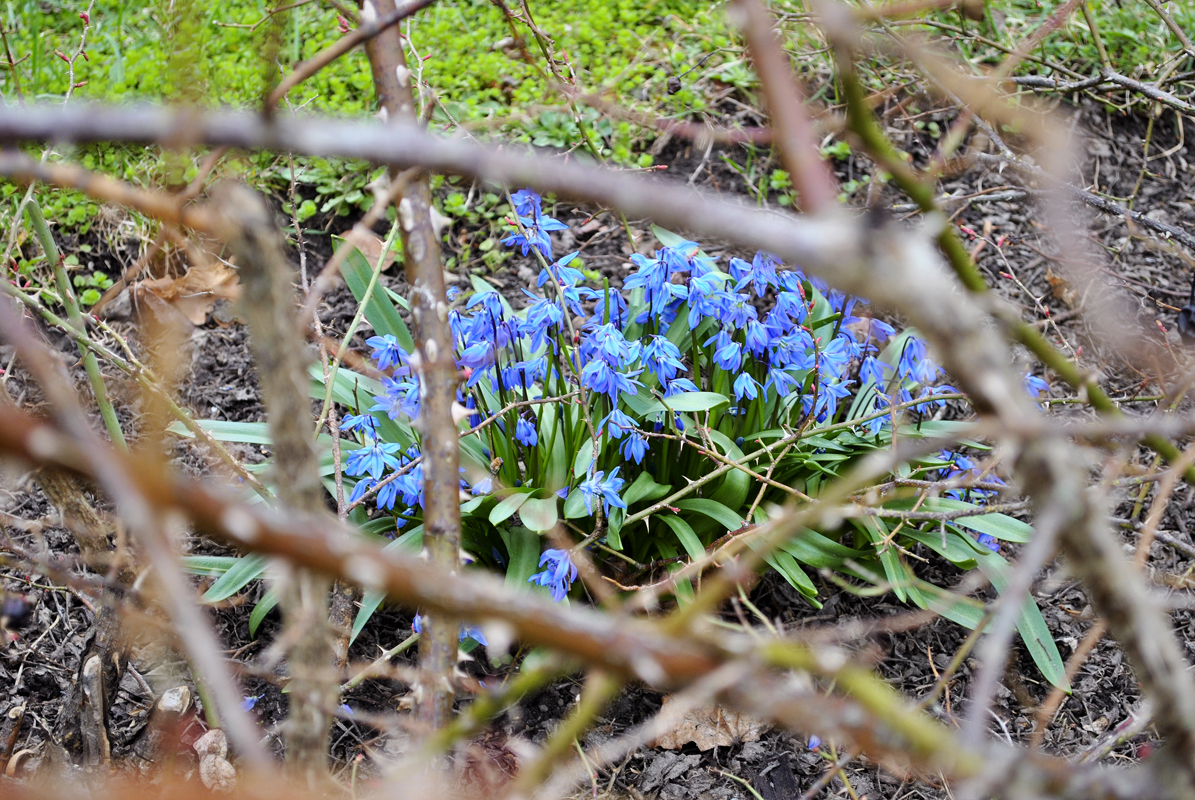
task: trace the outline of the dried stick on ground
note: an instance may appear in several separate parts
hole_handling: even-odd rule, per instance
[[[316,517],[325,513],[308,396],[306,368],[309,358],[296,313],[293,269],[284,253],[282,236],[272,215],[261,198],[245,186],[231,183],[216,187],[213,204],[222,212],[225,240],[238,261],[244,291],[242,308],[251,328],[251,345],[266,407],[274,455],[274,477],[277,497],[287,508]],[[326,709],[335,707],[338,684],[332,671],[333,654],[327,625],[329,580],[326,576],[300,569],[288,571],[281,582],[280,603],[286,628],[283,637],[293,643],[288,654],[290,707],[285,726],[288,762],[307,775],[309,783],[326,773],[330,717]]]
[[[456,395],[457,377],[439,243],[431,217],[431,198],[426,174],[409,181],[398,199],[398,218],[401,229],[417,352],[412,355],[412,366],[420,381],[420,412],[416,421],[423,458],[425,508],[423,544],[433,562],[451,570],[458,565],[460,544],[459,471],[458,433],[450,411]],[[451,675],[457,659],[458,623],[451,619],[424,617],[419,650],[421,685],[415,689],[419,719],[432,729],[443,728],[450,720],[453,694]],[[389,28],[365,43],[379,100],[390,121],[412,124],[416,121],[415,104],[401,38],[396,28]],[[394,0],[366,0],[362,16],[394,14]],[[397,170],[391,170],[391,179],[397,179]]]

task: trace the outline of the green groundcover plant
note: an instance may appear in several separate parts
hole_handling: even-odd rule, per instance
[[[504,572],[508,583],[546,592],[558,602],[582,592],[569,551],[550,546],[544,534],[562,529],[596,559],[630,580],[704,557],[714,544],[766,521],[778,507],[807,502],[861,456],[892,445],[893,437],[947,436],[960,424],[928,418],[958,396],[919,338],[860,311],[865,305],[763,252],[748,261],[731,257],[725,271],[695,243],[656,228],[661,247],[653,257],[630,256],[635,269],[619,289],[587,279],[576,252],[554,259],[551,233],[566,226],[543,211],[541,197],[525,189],[510,198],[516,213],[504,243],[538,259],[542,269],[521,310],[479,277],[467,298],[454,291],[450,316],[460,374],[462,538],[474,566]],[[1027,542],[1032,528],[1014,518],[983,510],[1000,482],[961,453],[945,451],[903,465],[885,481],[883,510],[957,513],[927,519],[867,514],[851,517],[836,530],[805,530],[766,557],[766,563],[816,606],[820,590],[808,572],[821,572],[852,592],[886,592],[972,628],[983,620],[983,606],[919,578],[909,564],[927,550],[963,569],[979,568],[1001,590],[1007,565],[999,542]],[[422,530],[423,481],[418,432],[419,378],[412,366],[413,339],[399,312],[404,300],[377,285],[377,266],[355,253],[343,271],[376,334],[368,340],[381,381],[340,367],[325,385],[323,367],[313,368],[313,389],[350,409],[341,422],[344,485],[363,535],[385,536],[391,548],[418,551]],[[1018,624],[1027,649],[1048,680],[1064,681],[1060,657],[1037,607],[1029,601]],[[193,569],[222,574],[206,595],[214,601],[231,595],[262,574],[264,560],[192,559]],[[267,442],[263,425],[212,422],[207,426],[220,438]],[[380,604],[381,596],[366,595],[354,629],[355,636]],[[325,478],[335,491],[329,436],[323,436]],[[274,601],[269,595],[253,612],[254,629]],[[910,487],[946,480],[938,496]],[[1035,395],[1047,388],[1037,378],[1026,378],[1026,388]],[[681,581],[676,601],[686,603],[693,589]]]

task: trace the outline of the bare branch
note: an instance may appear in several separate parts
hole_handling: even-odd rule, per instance
[[[773,142],[777,147],[798,193],[801,207],[806,211],[816,213],[826,210],[835,204],[838,192],[835,178],[826,163],[822,160],[814,128],[805,107],[805,100],[783,47],[773,28],[773,19],[761,0],[736,0],[733,7],[743,30],[751,57],[762,84],[773,131]]]
[[[265,100],[263,111],[269,115],[289,91],[361,43],[367,42],[385,31],[392,30],[397,23],[426,7],[431,5],[436,0],[408,0],[402,8],[392,11],[383,17],[368,21],[323,50],[315,56],[297,65],[294,71],[279,83]]]
[[[411,355],[411,365],[419,380],[420,410],[417,420],[424,473],[423,546],[433,562],[451,571],[457,567],[461,548],[458,433],[452,415],[458,381],[438,236],[431,218],[432,205],[429,180],[425,172],[408,180],[399,195],[397,220],[402,232],[404,261],[411,290],[410,302],[417,352]],[[425,616],[419,656],[422,680],[416,694],[419,719],[432,729],[444,728],[451,719],[453,692],[451,678],[457,655],[458,625],[455,620]],[[417,120],[411,77],[398,31],[392,28],[366,43],[377,96],[390,121],[413,125]],[[390,15],[395,0],[365,0],[365,11]],[[399,180],[398,169],[391,168],[391,179]]]

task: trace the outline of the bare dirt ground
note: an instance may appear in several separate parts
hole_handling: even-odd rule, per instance
[[[35,481],[10,470],[0,488],[6,543],[33,560],[0,562],[0,588],[27,596],[34,606],[31,623],[0,654],[0,721],[18,704],[26,707],[25,723],[5,745],[19,775],[67,757],[58,743],[71,721],[68,703],[82,656],[95,633],[96,609],[105,601],[104,576],[85,570],[74,538]],[[1060,320],[1049,333],[1105,376],[1110,395],[1125,399],[1159,394],[1150,368],[1125,362],[1091,336],[1080,314],[1084,298],[1071,296],[1052,270],[1052,246],[1032,197],[1014,174],[976,165],[943,180],[947,211],[988,243],[972,242],[988,281],[1030,321]],[[680,750],[640,749],[584,787],[583,794],[667,798],[746,798],[745,780],[766,800],[801,796],[890,798],[947,797],[945,787],[903,779],[857,758],[819,788],[818,781],[842,754],[773,730],[758,740],[700,752],[691,744]],[[915,698],[928,695],[967,637],[967,631],[943,619],[909,627],[910,610],[890,597],[860,598],[823,584],[824,608],[816,611],[775,576],[764,576],[749,597],[769,618],[792,633],[841,636],[898,689]],[[1149,157],[1142,152],[1145,122],[1086,107],[1068,112],[1087,136],[1085,184],[1117,198],[1136,194],[1133,207],[1159,220],[1195,231],[1195,136],[1181,136],[1169,114],[1156,122]],[[1154,745],[1150,728],[1115,736],[1139,705],[1138,687],[1116,644],[1106,639],[1093,649],[1045,734],[1044,748],[1061,754],[1121,760],[1137,758]],[[1090,212],[1091,232],[1105,256],[1101,277],[1135,299],[1133,324],[1182,353],[1182,344],[1173,332],[1176,310],[1186,304],[1193,272],[1182,259],[1161,251],[1124,220]],[[243,326],[227,310],[188,332],[178,398],[200,418],[260,422],[264,417]],[[252,638],[247,619],[262,589],[211,609],[229,653],[243,667],[243,687],[264,730],[276,731],[287,703],[264,656],[279,629],[275,611]],[[114,762],[134,765],[157,674],[180,668],[169,659],[134,650],[108,719]],[[333,759],[343,775],[359,754],[387,749],[386,740],[361,718],[398,710],[407,691],[399,681],[371,680],[346,694],[347,712],[335,723]],[[746,165],[743,148],[698,149],[688,142],[665,142],[657,160],[668,167],[661,179],[685,181],[720,193],[753,196],[742,176],[723,159]],[[1088,600],[1060,563],[1042,574],[1033,591],[1065,659],[1071,655],[1094,622]],[[1019,744],[1030,740],[1037,707],[1049,692],[1028,657],[1018,650],[1007,671],[989,728]],[[591,211],[560,206],[554,214],[570,225],[562,245],[583,250],[588,264],[619,282],[628,272],[626,236],[608,213],[591,219]],[[498,750],[512,737],[541,742],[575,700],[580,684],[566,679],[527,699],[497,722],[489,741]],[[1183,598],[1194,561],[1166,544],[1154,542],[1148,564],[1159,590],[1175,593],[1174,624],[1195,659],[1195,619]],[[658,710],[663,698],[633,687],[613,703],[586,741],[593,744],[626,731]],[[365,662],[405,639],[411,628],[411,613],[387,608],[374,617],[349,654]],[[972,662],[969,656],[927,707],[944,720],[957,720],[966,709]],[[342,336],[354,311],[351,295],[343,288],[327,296],[320,313],[330,336]],[[517,256],[486,278],[516,301],[535,273]],[[1192,487],[1181,489],[1160,529],[1190,544]],[[906,134],[896,142],[919,158],[928,157],[936,143],[895,110],[887,121]],[[212,469],[201,447],[175,443],[176,462],[197,475]],[[1125,522],[1125,545],[1132,545],[1137,496],[1113,497],[1114,517]],[[8,391],[22,403],[37,405],[40,396],[16,367],[8,377]],[[465,665],[468,674],[481,682],[510,670],[481,657]],[[953,585],[961,575],[929,556],[922,577]],[[836,165],[844,182],[871,174],[870,163],[853,157]],[[309,237],[308,262],[318,264],[331,252],[328,237]],[[902,213],[905,200],[886,187],[870,200]],[[258,446],[235,445],[234,454],[252,463],[265,457]],[[651,247],[648,221],[632,221],[644,250]],[[186,744],[205,729],[197,715],[182,732]],[[50,337],[69,365],[76,357],[66,341]],[[136,429],[136,405],[121,404],[129,429]],[[226,553],[210,543],[195,540],[193,553]],[[392,270],[382,280],[400,293],[405,283]],[[1147,412],[1155,401],[1126,401],[1126,408]],[[713,256],[728,252],[716,242],[702,242]],[[1064,413],[1083,416],[1082,406],[1067,405]],[[867,201],[865,188],[851,199],[858,206]],[[346,220],[331,220],[332,231],[342,230]],[[131,331],[133,318],[113,320]],[[922,115],[947,127],[948,118]],[[453,228],[448,241],[469,233]],[[354,340],[361,349],[367,325]]]

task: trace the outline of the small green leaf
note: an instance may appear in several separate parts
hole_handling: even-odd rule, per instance
[[[586,509],[583,493],[578,489],[572,489],[569,493],[564,503],[563,512],[565,519],[575,519],[590,516],[590,512]]]
[[[672,487],[657,483],[649,473],[645,471],[640,473],[632,484],[622,493],[622,498],[628,507],[639,502],[650,502],[662,498],[670,492]]]
[[[513,516],[530,497],[530,488],[510,495],[496,504],[489,514],[489,520],[491,524],[498,525]]]
[[[588,473],[595,460],[595,451],[593,439],[591,438],[583,441],[578,448],[576,456],[573,463],[573,474],[579,476],[584,475]],[[597,452],[599,456],[601,452],[600,443]]]
[[[522,506],[519,513],[524,525],[529,529],[540,533],[550,531],[557,523],[558,519],[557,508],[558,498],[554,496],[546,498],[530,498]]]
[[[729,398],[722,394],[714,392],[684,392],[658,401],[663,405],[674,411],[689,413],[711,410],[730,403]]]

